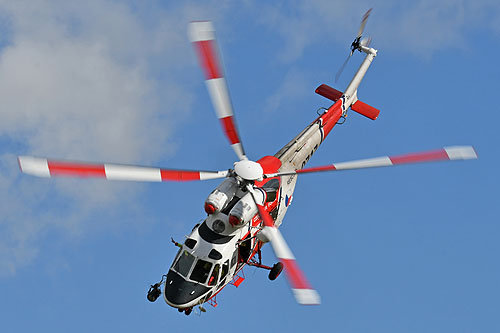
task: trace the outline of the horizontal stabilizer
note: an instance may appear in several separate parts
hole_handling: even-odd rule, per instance
[[[365,103],[358,100],[358,101],[354,103],[351,107],[352,110],[364,116],[373,120],[376,120],[379,115],[380,111],[380,110],[373,107]]]
[[[316,88],[315,92],[320,95],[335,102],[342,97],[343,93],[325,84],[323,84]]]
[[[380,110],[373,107],[365,103],[358,100],[350,106],[352,110],[364,116],[373,120],[377,119],[378,115],[380,114]],[[315,92],[320,95],[335,102],[339,100],[343,95],[343,93],[325,84],[323,84],[316,88]]]

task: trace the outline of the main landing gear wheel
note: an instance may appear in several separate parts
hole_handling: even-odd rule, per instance
[[[270,280],[274,280],[279,276],[283,269],[283,265],[281,262],[277,262],[279,263],[274,264],[269,273],[268,277]]]
[[[184,315],[190,315],[192,311],[192,308],[189,308],[185,309],[184,313],[186,314]]]

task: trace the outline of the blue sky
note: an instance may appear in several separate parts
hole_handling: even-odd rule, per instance
[[[500,330],[499,220],[498,131],[499,113],[495,104],[499,85],[500,5],[495,1],[342,1],[233,2],[225,1],[189,2],[152,1],[147,4],[94,0],[85,3],[61,1],[0,1],[0,243],[1,331],[6,332],[48,331],[57,332],[236,329],[242,332],[261,330],[361,332],[492,332]],[[350,112],[347,123],[337,127],[310,161],[308,166],[471,143],[479,154],[479,160],[300,176],[292,204],[281,230],[323,302],[320,307],[300,307],[295,303],[283,277],[270,283],[264,270],[246,269],[246,280],[239,288],[229,287],[218,297],[219,306],[200,316],[185,316],[161,302],[151,304],[145,299],[147,287],[167,271],[176,252],[169,237],[181,240],[204,215],[202,202],[218,182],[157,184],[120,183],[97,180],[41,179],[19,174],[16,158],[19,154],[185,168],[219,170],[231,167],[235,159],[214,115],[187,33],[188,21],[206,19],[214,20],[239,128],[247,154],[254,160],[276,152],[316,117],[316,109],[330,104],[313,90],[323,82],[344,90],[363,57],[355,55],[337,85],[333,82],[336,72],[344,60],[362,15],[370,6],[374,8],[366,29],[379,53],[357,93],[361,100],[381,109],[381,115],[375,122]],[[269,248],[264,251],[264,262],[271,265],[275,260]]]

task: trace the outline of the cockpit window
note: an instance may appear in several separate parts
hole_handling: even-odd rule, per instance
[[[201,283],[205,283],[209,275],[212,265],[210,262],[200,259],[196,262],[196,263],[190,276],[190,279]]]
[[[174,265],[177,261],[181,254],[183,250],[184,249],[180,248],[176,255],[174,260],[172,264],[172,268]]]
[[[174,267],[175,270],[179,273],[185,277],[187,277],[187,276],[194,261],[195,257],[186,251],[183,251],[176,263]]]
[[[209,286],[213,286],[217,284],[218,280],[219,271],[220,265],[218,264],[216,264],[214,268],[208,283]]]

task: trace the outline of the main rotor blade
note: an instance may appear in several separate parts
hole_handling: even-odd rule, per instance
[[[372,10],[372,8],[370,8],[364,15],[361,22],[357,37],[361,37],[368,19],[370,14]]]
[[[452,160],[459,160],[476,159],[477,155],[472,146],[452,146],[437,150],[413,153],[395,156],[388,156],[338,163],[330,165],[303,169],[295,171],[288,171],[265,175],[266,178],[270,178],[280,176],[297,174],[318,172],[347,170],[367,168],[384,167],[406,164],[437,161]]]
[[[253,193],[253,190],[250,186],[249,190],[255,203],[257,206],[259,215],[264,223],[264,228],[260,231],[271,243],[275,255],[284,266],[287,279],[290,285],[295,298],[298,303],[304,305],[316,305],[320,304],[320,297],[316,290],[311,286],[302,270],[300,268],[293,254],[282,235],[274,225],[274,221],[272,218],[262,205],[259,205],[256,200]]]
[[[108,164],[100,164],[50,160],[43,158],[28,156],[19,156],[18,160],[21,171],[24,173],[40,177],[52,177],[57,176],[87,178],[105,178],[109,180],[136,181],[162,182],[171,181],[183,181],[206,180],[210,179],[223,178],[227,176],[228,171],[202,171],[156,168],[130,165]]]
[[[211,22],[206,21],[200,22],[191,22],[189,26],[189,36],[191,41],[195,46],[201,66],[204,70],[205,74],[207,88],[217,115],[221,123],[225,133],[233,149],[240,160],[247,159],[237,129],[227,85],[217,52],[217,44],[215,38],[215,30]]]

